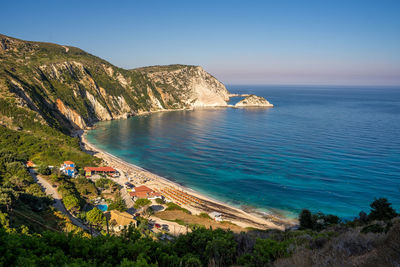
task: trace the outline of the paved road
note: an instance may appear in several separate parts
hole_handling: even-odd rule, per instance
[[[118,170],[120,174],[120,177],[117,178],[111,177],[112,180],[122,186],[122,189],[120,190],[121,194],[121,196],[125,202],[125,203],[127,206],[128,210],[133,210],[134,202],[129,194],[129,193],[125,187],[125,183],[130,181],[128,180],[123,171],[119,170]]]
[[[35,175],[37,174],[31,169],[30,170],[30,175],[34,178],[35,182],[39,184],[44,190],[46,194],[52,196],[55,201],[53,205],[55,208],[64,214],[70,219],[73,224],[85,230],[90,232],[90,228],[84,224],[78,219],[71,215],[67,210],[62,202],[61,197],[56,188],[52,187],[52,186],[49,182],[39,175]],[[93,236],[96,236],[100,234],[98,232],[93,230]]]

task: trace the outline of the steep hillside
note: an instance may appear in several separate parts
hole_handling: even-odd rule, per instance
[[[76,48],[47,43],[25,41],[0,35],[0,103],[4,108],[0,108],[0,123],[17,129],[26,127],[26,123],[15,118],[13,110],[17,113],[29,113],[29,120],[47,124],[67,132],[73,129],[83,129],[98,121],[124,118],[141,113],[172,109],[190,109],[195,107],[214,106],[226,106],[229,93],[223,84],[198,66],[178,65],[148,67],[131,70],[127,70],[116,67],[101,59]]]

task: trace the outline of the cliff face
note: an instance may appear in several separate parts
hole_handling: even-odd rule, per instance
[[[237,103],[235,106],[236,107],[273,107],[273,104],[272,104],[264,98],[259,96],[254,95],[250,95],[245,98]]]
[[[178,65],[148,67],[130,70],[118,68],[103,60],[74,47],[68,47],[48,43],[30,42],[0,35],[0,99],[19,108],[33,111],[37,116],[36,120],[64,129],[83,129],[98,121],[123,118],[142,113],[173,109],[189,109],[199,107],[226,106],[229,93],[223,84],[198,66]],[[5,114],[0,114],[1,121],[8,121]]]
[[[154,82],[157,88],[163,88],[171,93],[180,104],[182,107],[192,107],[226,106],[226,103],[229,99],[229,94],[224,85],[215,78],[206,72],[200,66],[183,66],[177,65],[175,69],[161,66],[149,67],[137,69],[140,72],[147,76],[150,80]],[[159,91],[162,95],[164,93]]]

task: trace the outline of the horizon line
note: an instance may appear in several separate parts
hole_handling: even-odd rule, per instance
[[[275,83],[258,83],[254,84],[244,83],[222,83],[226,86],[292,86],[296,87],[296,86],[300,87],[301,86],[328,87],[379,87],[396,87],[400,88],[400,84],[392,85],[372,84],[374,85],[368,84],[313,84],[301,83],[295,84]]]

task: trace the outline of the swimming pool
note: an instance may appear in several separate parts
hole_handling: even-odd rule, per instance
[[[103,205],[97,205],[96,207],[102,211],[104,212],[107,211],[108,207],[109,206],[105,204]]]

